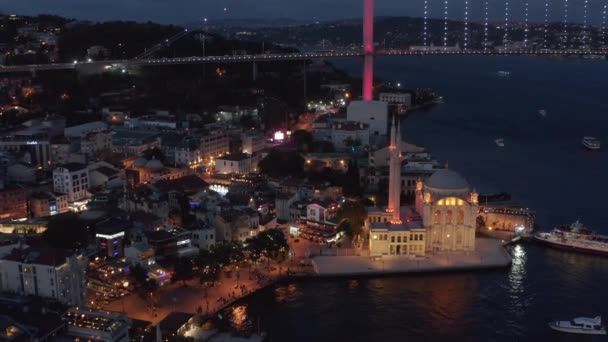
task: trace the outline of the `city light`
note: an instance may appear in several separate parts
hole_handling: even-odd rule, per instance
[[[445,0],[444,3],[444,27],[443,42],[444,50],[448,49],[447,48],[448,36],[448,4],[449,6],[448,0]]]
[[[548,26],[549,18],[549,0],[545,0],[544,19],[543,41],[543,46],[546,50],[547,46]]]
[[[560,40],[561,49],[565,49],[567,44],[568,38],[567,26],[568,20],[568,0],[564,0],[564,4],[563,23],[563,35]]]
[[[282,131],[278,131],[274,133],[274,141],[276,142],[280,142],[284,141],[285,137],[285,135]]]
[[[507,42],[508,44],[509,34],[509,1],[506,1],[505,4],[504,23],[503,45],[506,49]]]
[[[423,46],[427,47],[428,31],[428,0],[424,0],[424,7],[423,26]]]
[[[488,32],[489,18],[488,14],[489,8],[489,4],[488,0],[486,0],[484,4],[484,50],[487,50],[488,46]]]
[[[468,30],[469,2],[468,0],[465,0],[464,6],[465,4],[464,13],[464,49],[465,51],[468,47]]]
[[[528,38],[529,26],[528,28],[529,20],[529,5],[528,1],[525,1],[524,4],[524,48],[527,48],[528,46]]]

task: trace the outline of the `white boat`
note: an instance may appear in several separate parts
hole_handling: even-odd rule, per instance
[[[584,137],[582,141],[582,145],[585,147],[590,150],[599,150],[601,147],[601,143],[594,137]]]
[[[549,327],[555,330],[563,332],[580,334],[599,335],[606,335],[607,333],[605,328],[602,324],[600,316],[593,318],[581,317],[575,318],[569,321],[555,321],[549,323]]]
[[[539,110],[539,115],[543,116],[541,117],[546,117],[547,113],[548,112],[544,109],[540,109],[542,110]]]
[[[499,76],[503,77],[510,76],[511,73],[509,72],[511,71],[507,71],[499,70],[498,73]]]
[[[501,147],[505,147],[504,140],[503,138],[497,138],[499,139],[495,139],[494,142],[495,142],[497,146]]]

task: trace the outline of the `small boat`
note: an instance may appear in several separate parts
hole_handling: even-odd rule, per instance
[[[495,139],[494,142],[495,142],[497,146],[501,147],[505,147],[504,140],[503,138],[497,138],[499,139]]]
[[[579,334],[600,335],[606,335],[607,332],[601,321],[601,317],[599,316],[593,318],[581,317],[575,318],[569,321],[555,321],[549,323],[549,327],[552,329],[563,332]]]
[[[510,71],[506,71],[500,70],[498,72],[498,76],[504,77],[509,76],[510,76],[511,72]]]
[[[439,96],[435,98],[434,103],[437,104],[441,104],[445,102],[443,97],[441,96]]]
[[[543,116],[541,117],[546,117],[547,113],[548,112],[544,109],[540,109],[542,110],[539,110],[539,115]]]
[[[601,143],[594,137],[584,137],[582,141],[582,145],[586,148],[590,150],[599,150],[601,147]]]

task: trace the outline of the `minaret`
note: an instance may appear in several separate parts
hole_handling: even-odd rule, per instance
[[[393,213],[391,223],[396,224],[401,224],[400,215],[400,210],[401,166],[401,162],[400,139],[398,135],[400,132],[400,127],[396,123],[395,117],[393,117],[393,121],[391,127],[391,134],[389,150],[390,155],[389,170],[389,190],[388,188],[389,198],[387,212]]]

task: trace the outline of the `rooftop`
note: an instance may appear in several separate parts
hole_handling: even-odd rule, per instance
[[[466,189],[469,188],[469,184],[461,175],[454,171],[447,169],[440,169],[435,171],[431,177],[426,181],[426,185],[435,189],[454,190]]]
[[[64,168],[68,170],[70,172],[74,172],[82,170],[87,168],[87,165],[78,163],[69,163],[67,164],[59,165],[58,168]]]
[[[197,192],[205,189],[209,187],[209,184],[202,179],[196,175],[188,175],[177,179],[167,180],[160,180],[154,184],[159,190],[164,191],[169,191],[173,190],[189,192]]]
[[[52,266],[59,266],[65,263],[67,258],[75,254],[68,249],[60,249],[48,247],[29,247],[22,249],[13,249],[10,254],[4,257],[3,260],[32,264]]]
[[[114,176],[118,174],[119,172],[119,171],[108,167],[102,166],[92,171],[96,171],[99,172],[104,175],[108,177]]]
[[[241,161],[252,158],[251,157],[251,155],[250,155],[242,153],[240,154],[235,154],[225,155],[221,157],[219,157],[215,160],[236,161]]]

